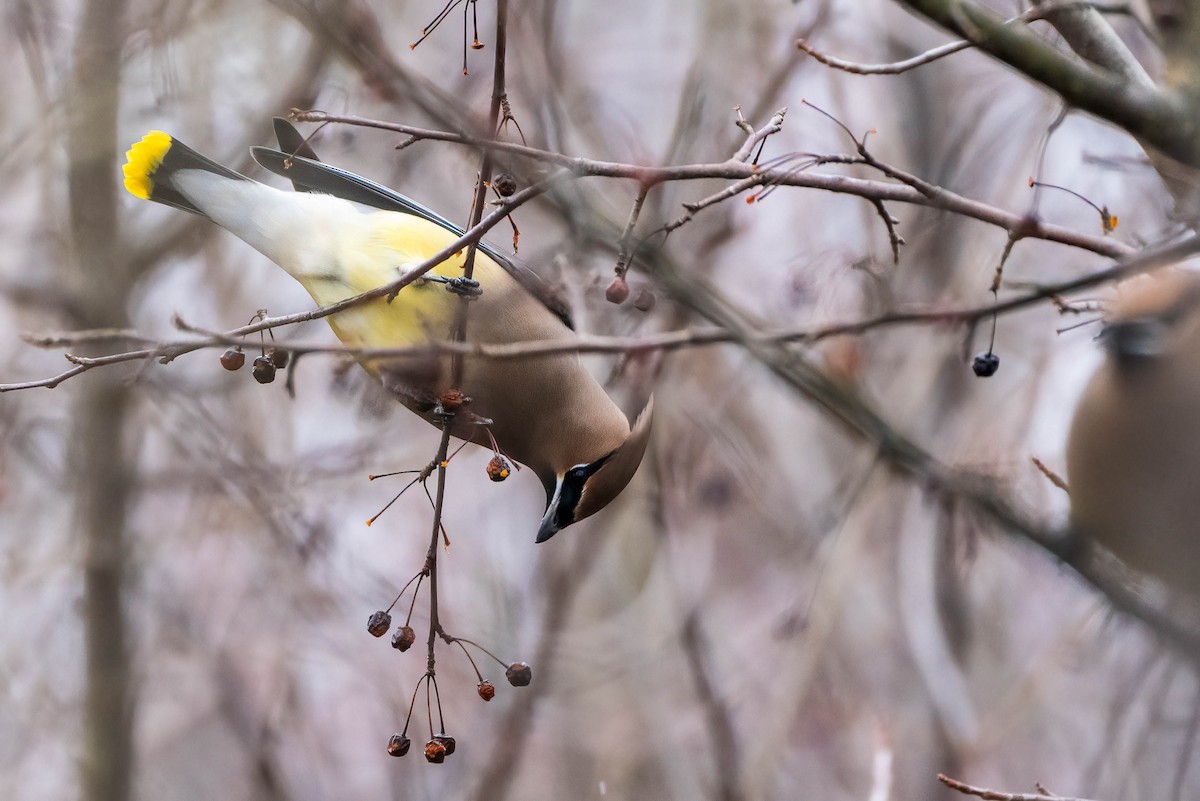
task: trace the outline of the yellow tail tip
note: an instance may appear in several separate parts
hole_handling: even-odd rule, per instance
[[[154,183],[152,176],[161,164],[172,143],[171,135],[156,130],[148,133],[128,150],[126,154],[127,161],[123,168],[125,188],[136,197],[146,200],[150,199]]]

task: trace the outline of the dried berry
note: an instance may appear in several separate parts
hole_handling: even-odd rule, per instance
[[[445,755],[448,756],[452,755],[456,749],[455,737],[443,734],[434,736],[433,740],[442,744],[445,749]]]
[[[483,701],[487,702],[493,699],[495,695],[495,688],[490,681],[484,680],[479,683],[477,689],[479,695]]]
[[[511,473],[511,465],[506,458],[499,454],[495,454],[487,465],[487,476],[494,482],[500,482],[505,480]]]
[[[370,615],[368,622],[367,629],[370,634],[375,637],[381,637],[387,632],[390,627],[392,618],[388,612],[384,611],[376,611]]]
[[[516,181],[512,175],[507,173],[501,173],[492,178],[492,185],[500,196],[505,197],[509,197],[515,193],[517,186]]]
[[[396,757],[401,757],[407,754],[410,750],[411,742],[407,736],[400,733],[391,735],[387,748],[389,754]]]
[[[245,362],[245,353],[239,348],[230,348],[221,355],[220,362],[223,368],[230,371],[236,371],[243,367]]]
[[[397,628],[393,634],[391,641],[393,647],[402,652],[406,651],[415,643],[415,631],[409,626],[405,625]]]
[[[506,669],[506,677],[510,684],[517,687],[526,686],[530,684],[532,676],[532,672],[531,668],[527,663],[521,662],[514,662]]]
[[[280,349],[274,346],[272,346],[267,349],[266,355],[277,369],[285,369],[290,361],[290,355],[288,351]]]
[[[972,368],[975,375],[979,377],[990,377],[997,372],[1000,362],[999,358],[996,354],[990,352],[977,354],[973,359]]]
[[[656,303],[656,297],[653,292],[646,289],[641,289],[638,293],[633,303],[634,308],[643,312],[648,312],[653,309]]]
[[[263,355],[255,358],[253,363],[252,374],[256,381],[261,384],[267,384],[273,382],[275,378],[276,368],[271,360],[267,356]]]
[[[461,391],[456,389],[449,389],[442,393],[440,401],[443,410],[447,412],[453,412],[459,409],[466,401],[466,399]]]
[[[479,50],[484,48],[485,46],[483,43],[476,39],[471,43],[471,48],[474,50]]]
[[[424,753],[427,760],[432,763],[439,764],[444,762],[447,751],[446,746],[436,739],[431,739],[425,746]]]
[[[630,291],[627,283],[623,277],[618,275],[613,280],[607,288],[605,294],[606,299],[611,303],[619,305],[625,302],[629,295]]]

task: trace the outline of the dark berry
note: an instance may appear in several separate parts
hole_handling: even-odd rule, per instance
[[[656,301],[656,296],[650,291],[646,289],[641,289],[635,298],[633,304],[634,308],[643,312],[648,312],[654,308]]]
[[[254,379],[261,384],[267,384],[274,381],[276,372],[276,368],[271,359],[264,355],[255,358],[253,363],[252,372]]]
[[[532,676],[532,672],[531,668],[527,663],[521,662],[514,662],[506,669],[506,677],[510,684],[517,687],[526,686],[530,684]]]
[[[495,176],[492,180],[492,186],[496,189],[497,193],[503,197],[509,197],[515,193],[517,186],[516,181],[511,174],[502,173]]]
[[[487,465],[487,476],[494,482],[500,482],[505,480],[511,474],[511,466],[507,459],[499,454],[495,454]]]
[[[484,680],[479,683],[477,688],[479,696],[486,702],[487,702],[493,699],[495,695],[495,688],[490,681]]]
[[[268,349],[266,354],[274,366],[278,369],[285,369],[290,361],[290,355],[288,351],[273,346]]]
[[[467,400],[461,391],[456,389],[449,389],[442,393],[440,403],[444,411],[449,412],[457,411]]]
[[[245,353],[239,348],[230,348],[221,355],[220,362],[223,368],[229,371],[236,371],[243,367],[245,362]]]
[[[445,749],[445,755],[448,756],[452,755],[456,749],[455,737],[443,734],[439,734],[434,737],[433,740],[441,743]]]
[[[997,372],[1000,362],[998,355],[990,352],[975,355],[972,365],[972,369],[975,375],[979,377],[988,377],[992,376]]]
[[[406,651],[415,643],[415,631],[409,626],[405,625],[397,628],[393,634],[391,641],[393,647],[402,652]]]
[[[432,739],[425,744],[424,754],[427,760],[432,763],[439,764],[444,762],[447,751],[446,746],[441,742],[436,739]]]
[[[367,628],[368,632],[375,637],[381,637],[390,629],[391,617],[389,613],[385,611],[376,611],[370,615]]]
[[[389,741],[387,748],[389,754],[396,757],[401,757],[407,754],[410,750],[411,742],[409,738],[403,734],[398,733],[392,735]]]

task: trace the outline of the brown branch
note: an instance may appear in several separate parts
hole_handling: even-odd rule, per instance
[[[940,773],[936,777],[946,786],[963,794],[977,797],[985,801],[1089,801],[1088,799],[1069,797],[1040,793],[1029,794],[1000,792],[967,784]]]
[[[435,688],[436,642],[439,635],[445,636],[439,617],[438,592],[438,544],[443,532],[443,516],[449,448],[455,413],[452,408],[446,412],[442,425],[442,434],[436,458],[437,468],[436,498],[433,505],[433,524],[425,566],[429,577],[430,611],[427,641],[427,660],[426,675]],[[496,135],[505,93],[505,70],[508,0],[497,0],[497,11],[493,90],[489,130]],[[492,153],[485,150],[477,179],[468,230],[479,229],[488,190],[492,167]],[[465,343],[471,297],[462,293],[456,308],[452,336],[452,342]],[[463,280],[472,281],[479,236],[467,244],[463,267]],[[452,357],[451,388],[461,388],[465,361],[460,353]],[[510,204],[506,204],[503,216],[507,216]],[[442,719],[439,695],[439,723]]]
[[[861,334],[880,328],[919,324],[970,325],[991,316],[1010,314],[1047,300],[1061,309],[1063,294],[1127,278],[1177,262],[1200,251],[1200,236],[1193,236],[1178,242],[1150,249],[1110,267],[1068,281],[1036,287],[1025,293],[999,302],[957,309],[896,311],[865,319],[822,326],[746,333],[745,337],[758,344],[813,343],[835,336]],[[423,356],[432,353],[451,353],[491,359],[523,359],[568,353],[631,353],[674,350],[740,342],[743,338],[731,332],[718,329],[685,329],[638,337],[612,337],[583,335],[567,340],[530,341],[502,344],[438,341],[397,348],[363,348],[279,340],[279,347],[295,355],[314,353],[347,354],[368,360]],[[313,311],[268,319],[220,334],[192,325],[176,316],[175,323],[182,330],[203,335],[205,339],[159,343],[153,347],[98,357],[67,356],[77,366],[50,378],[20,383],[0,384],[0,393],[40,387],[50,388],[91,368],[132,361],[158,359],[162,364],[189,352],[238,344],[246,334],[309,319]],[[33,344],[70,340],[77,343],[90,342],[87,330],[73,333],[25,337]],[[99,339],[103,342],[109,332],[99,331]]]
[[[1154,89],[1154,82],[1122,40],[1104,18],[1098,8],[1088,3],[1055,3],[1044,0],[1034,0],[1034,8],[1030,11],[1040,11],[1039,17],[1048,22],[1059,32],[1070,47],[1081,57],[1131,82],[1150,89]],[[1130,12],[1127,5],[1124,12]]]
[[[850,61],[822,53],[803,39],[798,39],[796,43],[798,48],[819,62],[834,69],[858,75],[891,75],[900,74],[972,47],[970,42],[963,40],[947,43],[910,58],[895,62],[878,64],[867,64]]]
[[[643,184],[639,188],[634,200],[627,222],[619,240],[618,254],[614,271],[617,276],[624,276],[636,252],[636,248],[630,248],[631,239],[650,187]]]
[[[834,69],[858,75],[891,75],[900,74],[975,46],[973,42],[964,39],[944,44],[907,59],[895,62],[878,64],[865,64],[835,57],[819,51],[802,38],[795,42],[798,48],[819,62]],[[1090,2],[1071,2],[1051,3],[1043,2],[1008,20],[1004,24],[1025,23],[1044,19],[1059,27],[1055,20],[1074,12],[1088,12],[1098,15],[1099,11]],[[1110,64],[1103,65],[1112,68]]]
[[[1130,254],[1133,248],[1112,238],[1080,233],[1064,227],[1045,223],[980,202],[930,184],[881,162],[871,164],[903,182],[898,184],[839,175],[830,175],[779,169],[763,170],[731,159],[724,162],[704,163],[659,167],[603,161],[571,156],[508,142],[494,142],[459,133],[437,131],[350,115],[338,115],[320,111],[293,111],[293,119],[312,122],[335,122],[392,131],[423,139],[452,142],[514,155],[557,166],[578,177],[601,177],[633,179],[649,185],[672,181],[688,181],[714,178],[765,184],[817,189],[884,201],[893,201],[940,209],[984,222],[1012,232],[1019,231],[1023,237],[1051,241],[1113,257]]]
[[[900,0],[902,3],[1054,92],[1071,105],[1117,126],[1175,159],[1193,166],[1200,166],[1200,137],[1196,136],[1195,114],[1180,95],[1136,82],[1060,52],[1023,25],[1009,25],[995,13],[975,3],[962,0]]]
[[[784,119],[789,109],[785,106],[775,112],[767,124],[760,129],[756,130],[751,129],[745,142],[732,157],[734,161],[745,162],[750,158],[755,146],[763,142],[770,136],[781,131]],[[749,124],[742,118],[739,107],[738,112],[739,128],[743,122]]]

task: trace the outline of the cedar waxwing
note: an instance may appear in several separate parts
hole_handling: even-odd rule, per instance
[[[1110,310],[1101,337],[1107,357],[1084,392],[1071,427],[1066,451],[1072,527],[1080,536],[1094,539],[1129,565],[1163,580],[1169,587],[1200,598],[1200,274],[1175,270],[1130,281]]]
[[[299,282],[319,305],[327,305],[392,282],[453,242],[463,231],[423,206],[373,182],[319,162],[288,123],[276,121],[281,143],[296,154],[256,147],[251,150],[259,164],[292,180],[299,192],[284,191],[258,183],[216,163],[162,132],[151,131],[128,151],[124,186],[134,195],[206,217],[264,254]],[[546,489],[547,505],[536,540],[541,543],[565,527],[602,509],[626,487],[640,463],[649,439],[652,398],[633,425],[580,362],[578,355],[569,353],[511,361],[465,357],[462,390],[471,402],[452,419],[453,436],[487,446],[489,429],[502,453],[533,470]],[[482,292],[471,306],[467,329],[469,342],[500,343],[575,338],[564,306],[555,302],[533,273],[482,242],[475,257],[474,276]],[[401,347],[451,338],[458,298],[444,282],[462,275],[465,252],[460,252],[402,291],[389,303],[383,297],[324,318],[346,346],[373,348]],[[359,360],[403,404],[437,427],[444,425],[438,402],[450,387],[450,356],[417,359]]]

